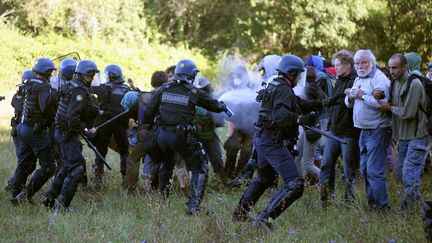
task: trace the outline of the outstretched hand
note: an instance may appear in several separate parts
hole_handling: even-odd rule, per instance
[[[380,102],[380,106],[377,108],[382,112],[387,112],[391,110],[391,105],[388,103],[384,102]]]

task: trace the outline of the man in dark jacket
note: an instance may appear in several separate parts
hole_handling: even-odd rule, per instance
[[[345,106],[344,102],[345,90],[351,88],[356,77],[357,76],[353,66],[353,57],[349,52],[342,50],[333,55],[333,60],[337,75],[334,91],[334,95],[328,100],[327,105],[330,106],[329,128],[331,133],[344,139],[348,144],[345,144],[329,139],[326,142],[321,168],[320,178],[321,190],[321,202],[322,206],[326,206],[329,196],[334,198],[335,168],[338,157],[341,155],[343,160],[345,193],[345,198],[352,200],[355,196],[355,172],[359,162],[359,149],[358,145],[359,129],[355,128],[353,124],[353,111]]]

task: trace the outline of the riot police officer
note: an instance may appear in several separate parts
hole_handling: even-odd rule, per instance
[[[31,70],[27,70],[23,72],[21,81],[18,85],[17,83],[18,89],[12,98],[11,105],[14,109],[14,115],[11,119],[11,134],[15,147],[17,158],[19,155],[19,143],[20,141],[17,135],[17,127],[20,122],[23,110],[24,100],[24,95],[23,91],[24,85],[27,81],[34,78],[33,71]],[[11,190],[12,186],[12,177],[6,182],[5,190]],[[34,163],[31,164],[35,165],[30,169],[30,174],[35,168],[37,159],[38,158],[34,157]]]
[[[34,74],[35,78],[28,80],[24,86],[24,105],[20,123],[17,128],[17,134],[20,141],[18,155],[18,164],[13,177],[12,190],[12,198],[11,202],[14,204],[27,200],[31,203],[33,196],[48,180],[55,173],[55,162],[51,150],[51,143],[47,128],[52,118],[52,107],[50,107],[51,93],[51,88],[49,82],[52,73],[55,69],[53,61],[48,58],[39,58],[34,66],[32,70]],[[28,185],[24,188],[28,176],[32,173],[32,169],[35,165],[35,157],[39,160],[40,168],[35,171]]]
[[[77,63],[74,59],[68,58],[63,60],[60,64],[59,71],[59,75],[50,81],[50,83],[54,93],[56,93],[55,97],[56,97],[54,106],[58,107],[59,98],[65,94],[63,94],[65,86],[73,77]],[[53,155],[57,164],[58,170],[62,164],[60,153],[60,144],[57,143],[54,135],[55,131],[55,126],[50,126],[49,132],[51,140],[55,142],[53,149]],[[85,184],[88,178],[84,177]]]
[[[65,84],[70,81],[73,77],[77,63],[74,59],[70,58],[68,58],[63,60],[60,64],[59,71],[59,75],[51,81],[51,86],[54,90],[59,91],[61,91]]]
[[[161,193],[166,190],[174,169],[173,158],[174,152],[178,153],[181,158],[185,160],[187,169],[192,172],[190,191],[190,196],[187,213],[192,215],[200,210],[200,202],[204,192],[208,171],[208,159],[199,143],[194,140],[192,133],[194,129],[192,123],[195,113],[195,106],[198,105],[210,111],[217,112],[227,111],[225,104],[213,99],[206,93],[194,87],[192,83],[196,76],[198,71],[194,62],[190,60],[184,59],[177,64],[173,78],[173,81],[165,84],[156,90],[150,101],[149,108],[144,115],[144,120],[146,124],[153,124],[155,120],[158,128],[157,133],[157,143],[164,155],[164,159],[160,169],[159,179]]]
[[[97,119],[96,123],[99,124],[104,122],[111,118],[115,115],[123,111],[123,109],[120,103],[127,92],[131,91],[130,87],[125,84],[122,71],[120,65],[113,64],[106,66],[104,72],[107,79],[107,83],[101,85],[99,89],[94,89],[98,95],[101,108],[105,113]],[[96,147],[103,157],[105,157],[108,151],[108,146],[112,136],[113,136],[118,148],[120,156],[120,168],[122,177],[126,176],[126,161],[129,154],[129,143],[127,135],[128,123],[128,117],[126,115],[99,129],[98,129],[95,141]],[[104,170],[104,166],[99,157],[96,157],[93,173],[94,178],[93,182],[96,189],[100,187]]]
[[[60,195],[57,206],[60,209],[68,209],[76,191],[80,180],[85,171],[85,160],[82,154],[82,145],[79,139],[79,135],[87,128],[92,127],[94,118],[104,112],[99,110],[96,104],[92,103],[91,95],[89,88],[94,77],[99,71],[96,64],[90,60],[82,60],[77,65],[75,71],[76,74],[72,80],[65,85],[63,93],[61,97],[55,119],[56,128],[55,133],[56,140],[60,143],[60,148],[63,164],[52,183],[49,191],[45,195],[43,202],[44,206],[53,207],[56,198]]]
[[[278,72],[278,77],[271,81],[266,88],[260,91],[257,100],[261,102],[258,120],[256,124],[257,128],[255,133],[254,144],[257,155],[257,175],[249,185],[241,199],[233,214],[234,220],[242,220],[246,219],[251,208],[257,202],[264,192],[273,182],[276,176],[280,176],[284,181],[280,188],[273,197],[265,209],[260,212],[254,222],[255,226],[267,229],[272,227],[270,220],[277,217],[296,200],[302,196],[303,192],[304,183],[294,163],[293,146],[298,135],[298,128],[299,124],[314,124],[317,117],[314,113],[304,115],[300,115],[301,111],[322,108],[321,101],[306,103],[295,96],[293,89],[304,70],[304,66],[303,62],[299,57],[292,55],[285,55],[280,59],[277,70]]]

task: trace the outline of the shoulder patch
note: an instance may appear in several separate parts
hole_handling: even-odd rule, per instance
[[[79,94],[76,96],[76,100],[79,102],[83,101],[84,98],[83,97],[81,94]]]
[[[276,86],[280,85],[280,81],[279,83],[278,81],[274,79],[275,80],[273,80],[269,83],[273,85]]]

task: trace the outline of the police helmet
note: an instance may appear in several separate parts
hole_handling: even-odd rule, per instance
[[[26,70],[22,73],[22,77],[21,81],[24,82],[26,80],[34,79],[35,78],[32,70]]]
[[[266,80],[272,76],[277,74],[276,68],[278,67],[279,61],[282,58],[278,55],[267,55],[261,60],[256,70],[258,72],[260,72],[261,76],[264,80]]]
[[[106,66],[104,72],[110,80],[116,83],[124,83],[125,81],[123,77],[123,75],[122,70],[120,66],[116,64],[111,64]]]
[[[70,58],[63,60],[60,65],[60,75],[69,80],[72,79],[73,75],[75,72],[75,70],[77,63],[74,59]]]
[[[32,70],[39,73],[44,74],[48,74],[55,70],[56,70],[54,63],[51,59],[47,58],[38,58]]]
[[[194,80],[193,84],[196,88],[201,89],[207,87],[207,86],[211,84],[210,83],[207,79],[208,78],[203,77],[199,77]]]
[[[179,61],[175,68],[174,73],[173,80],[180,81],[186,81],[190,83],[194,80],[199,70],[197,70],[196,65],[193,61],[186,59],[182,59],[184,60]]]
[[[90,60],[83,60],[79,62],[78,63],[75,69],[75,73],[77,73],[87,75],[94,75],[94,74],[99,72],[99,69],[98,71],[97,67],[96,63]]]
[[[296,74],[302,72],[304,69],[304,64],[302,60],[298,56],[292,55],[284,55],[280,60],[278,65],[276,69],[280,74],[288,75],[291,74]]]

